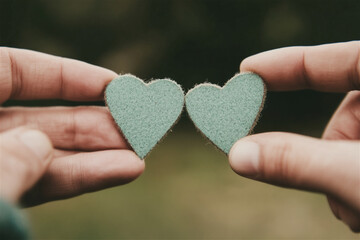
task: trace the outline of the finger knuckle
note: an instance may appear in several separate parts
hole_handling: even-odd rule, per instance
[[[350,100],[349,107],[350,112],[356,120],[360,121],[360,106],[359,108],[360,102],[360,91],[352,91],[349,96],[350,96]]]
[[[290,143],[286,142],[275,141],[269,147],[268,154],[267,152],[268,157],[261,157],[262,161],[260,164],[260,170],[266,179],[270,179],[276,181],[282,181],[287,178],[292,174],[290,161],[288,161],[292,154],[293,149]],[[269,151],[271,151],[271,155],[270,153]]]
[[[0,61],[2,66],[0,69],[0,103],[4,101],[10,96],[12,89],[12,63],[8,48],[6,47],[0,47]]]
[[[83,168],[82,161],[74,161],[76,162],[69,161],[67,165],[68,165],[69,180],[69,184],[74,192],[78,192],[79,194],[87,192],[85,188],[84,180],[85,182],[84,172]]]
[[[357,44],[358,49],[358,53],[356,61],[354,77],[354,84],[356,88],[356,89],[360,89],[360,40]]]

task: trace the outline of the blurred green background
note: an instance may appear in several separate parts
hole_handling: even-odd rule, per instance
[[[144,79],[169,77],[180,83],[187,90],[195,84],[207,81],[221,85],[237,72],[242,59],[250,55],[270,49],[295,45],[312,45],[360,39],[360,0],[322,1],[318,0],[304,1],[250,0],[237,1],[163,0],[57,0],[0,0],[0,45],[12,47],[25,48],[81,60],[109,68],[120,73],[132,73]],[[197,132],[184,113],[180,122],[175,126],[174,131],[165,138],[146,159],[147,169],[141,177],[131,184],[81,196],[70,200],[49,203],[26,210],[31,223],[35,239],[276,239],[359,239],[346,226],[334,218],[323,195],[284,189],[248,180],[234,174],[228,166],[226,156],[218,151]],[[345,95],[307,91],[281,93],[269,93],[262,116],[254,132],[277,131],[287,131],[319,137],[332,113]],[[85,103],[57,101],[9,102],[5,105],[77,105]]]

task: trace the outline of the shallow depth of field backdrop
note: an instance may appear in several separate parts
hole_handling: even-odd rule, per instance
[[[120,73],[132,73],[144,79],[169,77],[179,82],[187,90],[196,84],[206,81],[222,85],[238,71],[241,60],[250,55],[270,49],[295,45],[311,45],[360,39],[360,1],[339,0],[284,1],[261,0],[234,1],[224,0],[212,1],[180,0],[171,1],[139,0],[70,0],[66,1],[36,0],[0,0],[0,45],[12,47],[25,48],[81,60],[109,68]],[[169,135],[154,149],[146,160],[147,168],[141,177],[128,185],[81,196],[73,199],[49,203],[25,210],[31,222],[35,239],[187,239],[289,238],[296,239],[310,238],[323,239],[354,239],[358,237],[350,232],[347,227],[333,216],[323,195],[284,189],[248,180],[233,173],[228,164],[226,156],[217,150],[197,132],[185,113]],[[320,137],[326,123],[344,95],[309,91],[269,93],[263,113],[255,132],[276,131],[288,131]],[[60,101],[46,101],[18,102],[11,101],[5,105],[28,105],[32,106],[61,105],[80,105],[76,103]]]

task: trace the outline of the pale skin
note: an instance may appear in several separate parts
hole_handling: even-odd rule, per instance
[[[144,170],[145,163],[131,150],[122,136],[106,108],[89,106],[90,107],[50,107],[36,108],[12,107],[0,109],[0,177],[0,196],[14,203],[20,202],[25,206],[32,206],[49,201],[67,198],[89,192],[127,183],[138,177]],[[117,74],[109,70],[78,61],[49,55],[27,50],[0,48],[0,104],[9,99],[62,99],[76,101],[103,101],[103,94],[105,87]]]
[[[16,203],[21,200],[26,205],[35,205],[48,201],[72,197],[80,194],[126,183],[138,177],[144,171],[144,164],[128,146],[111,119],[108,110],[102,107],[85,107],[69,108],[63,107],[29,108],[1,108],[0,113],[0,136],[1,166],[0,171],[1,197]],[[239,140],[233,147],[229,155],[230,165],[236,173],[258,180],[282,186],[321,192],[328,196],[330,206],[336,216],[350,226],[353,231],[360,231],[360,95],[359,91],[352,91],[346,97],[328,124],[322,140],[288,133],[266,133],[253,135]],[[58,98],[76,101],[91,101],[102,100],[105,86],[116,74],[111,71],[81,62],[25,50],[0,48],[0,104],[9,99],[43,99]],[[259,74],[264,79],[269,91],[286,91],[304,89],[312,89],[322,91],[345,92],[360,89],[360,41],[313,47],[300,47],[279,49],[253,56],[243,61],[240,67],[241,72],[251,71]]]
[[[270,91],[287,91],[303,89],[310,89],[328,92],[349,92],[330,120],[323,134],[322,139],[313,138],[290,133],[271,132],[252,135],[244,138],[235,143],[229,154],[229,161],[233,170],[240,175],[268,183],[293,188],[321,192],[327,195],[329,204],[335,216],[344,222],[355,232],[360,232],[360,76],[360,41],[332,44],[311,47],[295,47],[279,49],[258,54],[244,60],[239,67],[242,72],[251,71],[261,75]]]

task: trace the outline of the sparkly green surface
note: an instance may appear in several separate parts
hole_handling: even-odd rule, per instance
[[[139,157],[144,158],[150,151],[162,138],[177,120],[182,111],[184,103],[184,94],[180,86],[174,81],[167,79],[156,80],[146,84],[137,77],[128,74],[126,75],[121,75],[116,78],[107,86],[105,94],[106,102],[115,121],[130,144]]]
[[[236,75],[226,83],[223,89],[216,85],[206,83],[198,85],[187,93],[186,98],[186,108],[190,117],[198,129],[218,147],[225,153],[229,153],[232,146],[237,140],[249,134],[253,127],[262,108],[263,102],[265,95],[265,86],[262,80],[257,74],[249,73]]]

